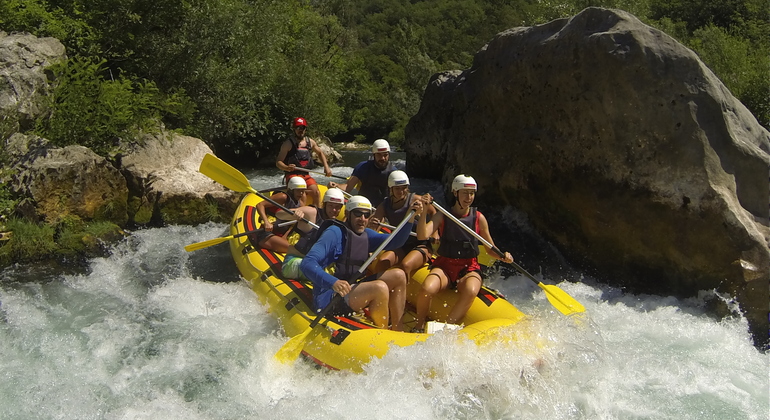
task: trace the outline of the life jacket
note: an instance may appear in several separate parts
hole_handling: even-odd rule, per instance
[[[287,191],[283,193],[287,195],[287,200],[284,206],[288,209],[294,209],[300,207],[300,203],[294,199],[293,195]],[[279,226],[275,222],[272,233],[279,236],[282,236],[291,229],[293,228],[293,225]],[[275,217],[276,213],[281,209],[269,203],[265,208],[266,215]]]
[[[366,161],[366,162],[360,177],[361,186],[359,190],[359,194],[364,196],[369,199],[373,206],[379,206],[385,197],[389,195],[387,180],[391,172],[395,169],[390,161],[384,170],[377,168],[373,160]]]
[[[410,193],[405,199],[402,207],[398,209],[392,209],[392,199],[389,195],[383,202],[382,205],[384,208],[385,215],[390,223],[394,225],[398,225],[402,221],[406,215],[409,208],[409,205],[415,193]]]
[[[339,258],[335,263],[335,277],[353,282],[360,268],[366,261],[369,257],[369,250],[368,235],[366,230],[359,235],[352,231],[347,224],[335,219],[327,219],[321,223],[320,227],[315,232],[307,249],[308,252],[312,246],[320,237],[324,230],[333,225],[339,226],[343,233],[343,251]]]
[[[439,229],[440,235],[440,244],[436,254],[449,258],[462,259],[474,258],[479,255],[479,240],[463,229],[451,220],[447,221],[445,217]],[[478,233],[478,212],[475,207],[471,207],[469,212],[466,216],[457,219]]]
[[[315,163],[312,157],[311,140],[307,137],[303,137],[301,141],[296,141],[296,136],[292,136],[288,139],[291,143],[292,147],[285,157],[283,161],[286,165],[294,164],[295,166],[307,169],[312,169],[315,167]],[[293,173],[305,174],[303,171],[294,171]],[[304,146],[300,147],[302,141],[306,142]]]

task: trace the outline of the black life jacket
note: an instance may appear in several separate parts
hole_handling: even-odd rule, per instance
[[[305,252],[309,251],[312,246],[320,237],[324,230],[333,225],[339,226],[343,233],[343,251],[339,258],[335,263],[335,277],[353,282],[356,278],[359,269],[366,261],[369,257],[369,250],[368,235],[366,230],[359,235],[352,231],[347,224],[335,219],[327,219],[321,223],[319,229],[315,230]]]
[[[296,136],[289,137],[292,147],[285,157],[283,161],[286,165],[294,164],[295,166],[307,169],[312,169],[315,167],[315,163],[312,157],[312,151],[311,140],[307,137],[303,137],[301,141],[296,141]],[[305,174],[303,171],[295,171],[291,173]],[[300,147],[299,145],[303,140],[305,143],[304,147]]]
[[[389,196],[384,200],[382,204],[384,207],[385,216],[386,216],[390,224],[397,225],[403,220],[407,213],[409,206],[414,195],[414,193],[409,193],[405,199],[402,207],[393,211],[392,206],[392,198]]]
[[[395,168],[390,161],[384,170],[377,168],[373,160],[370,160],[365,163],[369,167],[364,168],[360,178],[361,186],[359,190],[359,194],[364,196],[369,199],[373,206],[379,206],[383,199],[389,195],[387,180],[391,172],[395,170]]]
[[[455,223],[445,217],[440,228],[440,244],[436,254],[450,258],[462,259],[473,258],[479,255],[479,240],[463,229]],[[467,226],[478,233],[478,213],[475,207],[471,207],[469,213],[465,216],[458,219]]]

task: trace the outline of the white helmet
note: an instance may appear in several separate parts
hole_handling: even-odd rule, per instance
[[[404,171],[398,170],[394,170],[396,171],[392,171],[388,177],[388,186],[389,188],[397,186],[410,185],[409,179],[407,175]]]
[[[346,206],[346,212],[349,212],[358,209],[373,211],[371,203],[365,196],[355,195],[350,198]]]
[[[372,153],[377,153],[390,152],[390,148],[389,144],[386,140],[382,139],[377,139],[379,140],[375,140],[372,146]]]
[[[333,203],[344,204],[344,195],[342,191],[338,188],[329,188],[324,195],[322,202],[325,203],[329,202]]]
[[[461,174],[461,175],[456,176],[452,182],[452,192],[464,189],[468,189],[477,190],[477,184],[474,178],[472,177]]]
[[[288,181],[287,189],[291,190],[300,189],[306,189],[308,188],[306,183],[304,179],[300,177],[296,176],[291,178]]]

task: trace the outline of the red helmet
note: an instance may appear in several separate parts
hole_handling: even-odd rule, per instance
[[[301,117],[298,117],[293,120],[293,127],[303,126],[307,126],[307,123],[305,119]]]

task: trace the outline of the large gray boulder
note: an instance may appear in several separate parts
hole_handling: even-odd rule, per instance
[[[17,133],[9,139],[7,144],[13,174],[7,181],[16,193],[26,198],[20,209],[28,219],[43,220],[54,225],[72,215],[83,220],[107,220],[123,226],[127,219],[126,204],[128,193],[125,180],[119,171],[109,162],[86,147],[74,145],[61,148],[51,147],[46,140],[35,136],[29,136]]]
[[[9,115],[19,120],[21,130],[29,128],[35,117],[46,111],[42,101],[45,95],[49,93],[50,88],[45,68],[54,63],[66,60],[65,48],[61,42],[54,38],[40,38],[26,33],[10,35],[0,30],[0,114]]]
[[[234,212],[241,194],[227,190],[222,186],[199,172],[198,169],[205,154],[212,153],[211,149],[200,139],[171,132],[164,132],[156,135],[145,135],[140,144],[130,148],[120,159],[120,168],[126,179],[131,193],[129,201],[129,215],[132,222],[139,224],[199,224],[210,220],[221,221],[228,221]]]
[[[533,226],[574,262],[609,281],[636,291],[689,296],[700,290],[715,290],[735,297],[747,317],[758,346],[768,343],[768,280],[770,276],[770,230],[768,226],[770,135],[693,52],[663,33],[618,10],[590,8],[573,17],[533,27],[514,28],[499,34],[477,53],[471,69],[435,75],[430,82],[418,113],[405,129],[409,173],[448,180],[460,172],[474,176],[480,184],[479,199],[486,202],[507,204],[525,212]]]

